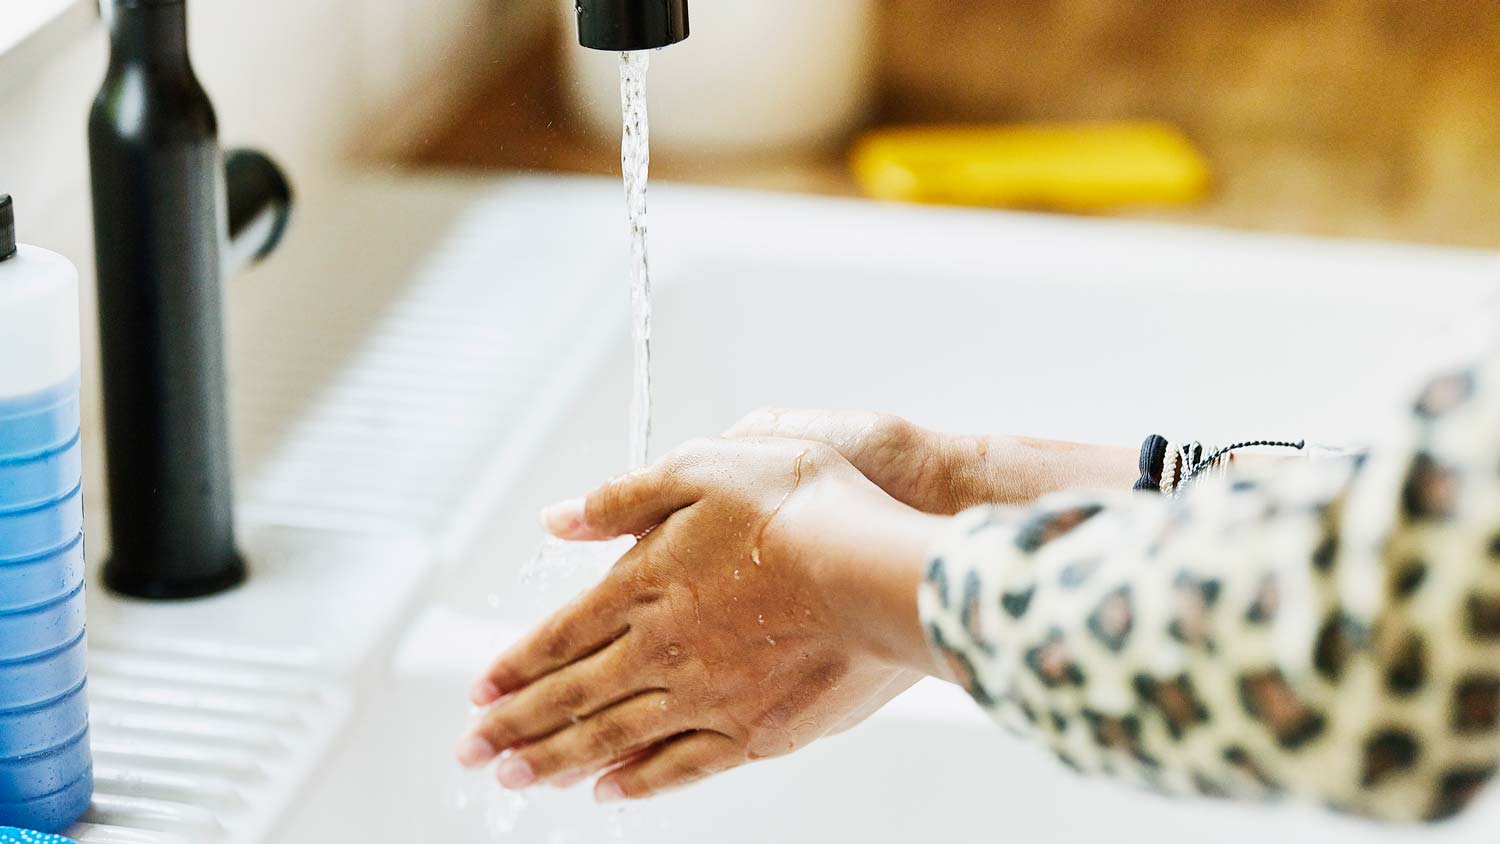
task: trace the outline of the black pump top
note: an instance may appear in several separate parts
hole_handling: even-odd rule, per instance
[[[4,261],[14,257],[17,253],[17,245],[13,204],[11,197],[7,195],[0,195],[0,261]]]
[[[591,49],[621,52],[655,49],[678,43],[689,36],[688,0],[576,0],[580,45]]]

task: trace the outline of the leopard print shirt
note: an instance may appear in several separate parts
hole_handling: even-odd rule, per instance
[[[1002,723],[1046,743],[1067,766],[1165,792],[1256,799],[1291,797],[1386,821],[1437,820],[1458,813],[1496,773],[1500,755],[1500,358],[1435,379],[1416,400],[1399,443],[1364,456],[1283,466],[1210,479],[1174,499],[1139,493],[1061,494],[1027,508],[980,507],[960,515],[935,551],[918,600],[930,641],[955,678]]]

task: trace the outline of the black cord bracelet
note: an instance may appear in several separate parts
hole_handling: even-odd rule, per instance
[[[1161,478],[1169,445],[1168,441],[1162,436],[1154,434],[1146,438],[1141,448],[1139,463],[1141,476],[1134,486],[1134,490],[1161,493]]]

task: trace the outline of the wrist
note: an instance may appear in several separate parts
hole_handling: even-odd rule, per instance
[[[1051,493],[1072,489],[1131,489],[1137,477],[1138,455],[1129,449],[1116,447],[1008,436],[948,436],[945,446],[949,483],[953,493],[953,512],[984,504],[1025,504]]]
[[[924,674],[932,673],[933,660],[918,608],[918,589],[929,565],[932,550],[951,520],[947,517],[931,515],[903,506],[869,520],[871,530],[865,541],[866,557],[859,576],[861,586],[850,593],[855,599],[850,616],[857,619],[857,634],[864,642],[866,651],[888,664]]]

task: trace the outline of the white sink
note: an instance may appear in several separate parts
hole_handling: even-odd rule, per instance
[[[345,634],[313,624],[304,643],[353,699],[353,716],[327,760],[310,753],[297,795],[272,808],[275,844],[486,840],[483,806],[458,809],[451,747],[467,716],[463,696],[473,672],[521,628],[587,579],[578,571],[541,586],[519,584],[519,571],[539,545],[535,512],[624,468],[629,369],[623,203],[612,181],[524,179],[496,183],[403,178],[361,181],[306,214],[292,251],[235,293],[235,351],[247,527],[335,551],[320,579],[347,578],[338,614],[366,621]],[[1461,344],[1453,332],[1434,340],[1434,328],[1492,293],[1500,276],[1496,255],[1022,215],[918,209],[663,186],[653,196],[654,265],[657,275],[657,453],[689,437],[715,433],[760,404],[888,409],[941,429],[1022,433],[1134,445],[1152,431],[1211,440],[1261,436],[1344,443],[1373,439],[1427,358]],[[791,758],[758,764],[626,812],[594,808],[584,788],[532,797],[503,841],[1089,841],[1418,841],[1479,840],[1500,821],[1500,801],[1436,830],[1386,831],[1315,812],[1173,802],[1072,776],[1040,751],[1001,733],[953,689],[930,682],[862,727]],[[323,535],[401,540],[401,575],[362,580],[363,557]],[[151,618],[151,608],[115,614],[104,640],[134,625],[214,628],[204,620]],[[228,599],[218,614],[254,613],[249,597]],[[255,635],[229,623],[233,643],[255,645]],[[350,278],[369,284],[368,294],[351,301]],[[298,575],[280,566],[280,597]]]

